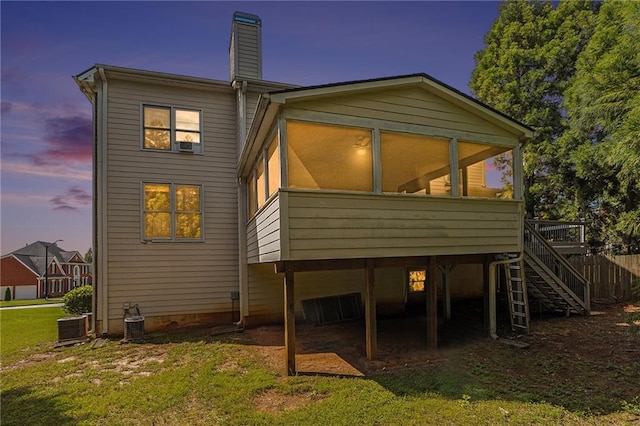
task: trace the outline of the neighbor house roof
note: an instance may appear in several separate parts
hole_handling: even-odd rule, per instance
[[[15,258],[38,276],[43,276],[46,269],[46,264],[50,264],[54,259],[61,263],[67,263],[76,255],[82,259],[78,251],[67,251],[50,242],[37,241],[3,256],[3,258],[11,256]],[[49,258],[45,264],[45,252]],[[45,249],[48,245],[48,251]]]

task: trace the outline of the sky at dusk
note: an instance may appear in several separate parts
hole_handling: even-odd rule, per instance
[[[60,247],[85,253],[91,245],[91,205],[92,153],[91,106],[71,78],[97,63],[229,81],[229,40],[233,11],[242,11],[262,17],[263,79],[300,85],[313,85],[424,72],[466,93],[470,93],[467,85],[474,66],[474,53],[483,47],[483,37],[498,14],[498,2],[403,2],[1,2],[0,6],[1,65],[1,147],[0,251],[5,254],[37,240],[50,241],[61,239]]]

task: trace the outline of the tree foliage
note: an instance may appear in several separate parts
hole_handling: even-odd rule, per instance
[[[571,153],[577,176],[580,180],[579,195],[579,205],[590,217],[594,223],[592,238],[595,243],[612,245],[627,253],[640,252],[640,2],[607,1],[603,4],[597,20],[594,33],[577,61],[575,78],[566,92],[565,101],[570,125],[562,140]]]
[[[561,218],[572,203],[574,192],[570,183],[573,179],[566,161],[558,153],[556,142],[566,128],[562,103],[564,91],[574,73],[577,57],[591,36],[597,5],[591,2],[561,2],[556,9],[551,2],[533,2],[520,0],[505,2],[500,7],[500,14],[485,37],[485,48],[476,54],[476,67],[473,71],[470,86],[476,97],[486,103],[535,129],[536,135],[524,149],[525,165],[524,169],[526,210],[530,217],[549,218]]]

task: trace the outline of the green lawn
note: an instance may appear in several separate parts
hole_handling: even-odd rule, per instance
[[[42,345],[53,344],[57,339],[57,319],[68,315],[59,307],[47,307],[43,308],[0,310],[0,356],[4,365],[33,351],[46,346]]]
[[[31,305],[53,304],[62,303],[64,299],[60,298],[51,298],[47,300],[43,299],[23,300],[0,301],[0,307],[24,306]]]
[[[256,346],[241,333],[212,337],[204,329],[179,333],[147,335],[144,343],[120,344],[116,338],[93,350],[91,344],[54,348],[56,318],[64,315],[60,308],[2,311],[2,425],[46,424],[59,425],[422,425],[553,424],[557,425],[632,424],[640,421],[640,401],[628,397],[630,389],[637,389],[639,362],[634,365],[619,365],[611,361],[602,365],[589,359],[577,360],[565,378],[566,365],[555,356],[534,348],[526,351],[498,344],[487,339],[468,343],[458,351],[445,354],[439,361],[408,369],[384,371],[366,377],[310,376],[284,377],[265,354],[268,349],[281,361],[282,350]],[[533,375],[527,376],[519,368],[524,361]]]

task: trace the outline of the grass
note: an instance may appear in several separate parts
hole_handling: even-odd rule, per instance
[[[51,298],[47,300],[43,299],[23,300],[0,301],[0,308],[5,307],[36,305],[52,304],[63,303],[63,298]]]
[[[231,335],[213,338],[198,330],[176,334],[150,334],[144,343],[123,345],[110,340],[103,347],[92,349],[90,344],[54,349],[56,317],[64,316],[60,308],[2,311],[2,425],[43,424],[70,425],[212,425],[328,425],[557,424],[631,424],[640,420],[638,398],[624,401],[605,388],[587,392],[562,380],[563,365],[553,358],[534,352],[524,351],[531,367],[542,373],[532,379],[517,374],[523,351],[491,342],[471,343],[465,350],[448,356],[446,360],[417,368],[383,372],[369,377],[298,376],[285,378],[267,362],[259,349]],[[595,370],[600,374],[618,378],[623,383],[633,380],[633,370],[640,366],[593,365],[586,363],[571,373],[579,378]],[[34,320],[41,324],[43,331],[33,338]],[[13,346],[4,346],[5,335],[14,342]],[[588,407],[600,407],[597,413],[589,411]]]
[[[43,344],[57,340],[57,319],[68,315],[59,307],[46,307],[44,308],[5,310],[0,311],[0,355],[3,365],[11,362],[16,359],[43,348]]]

